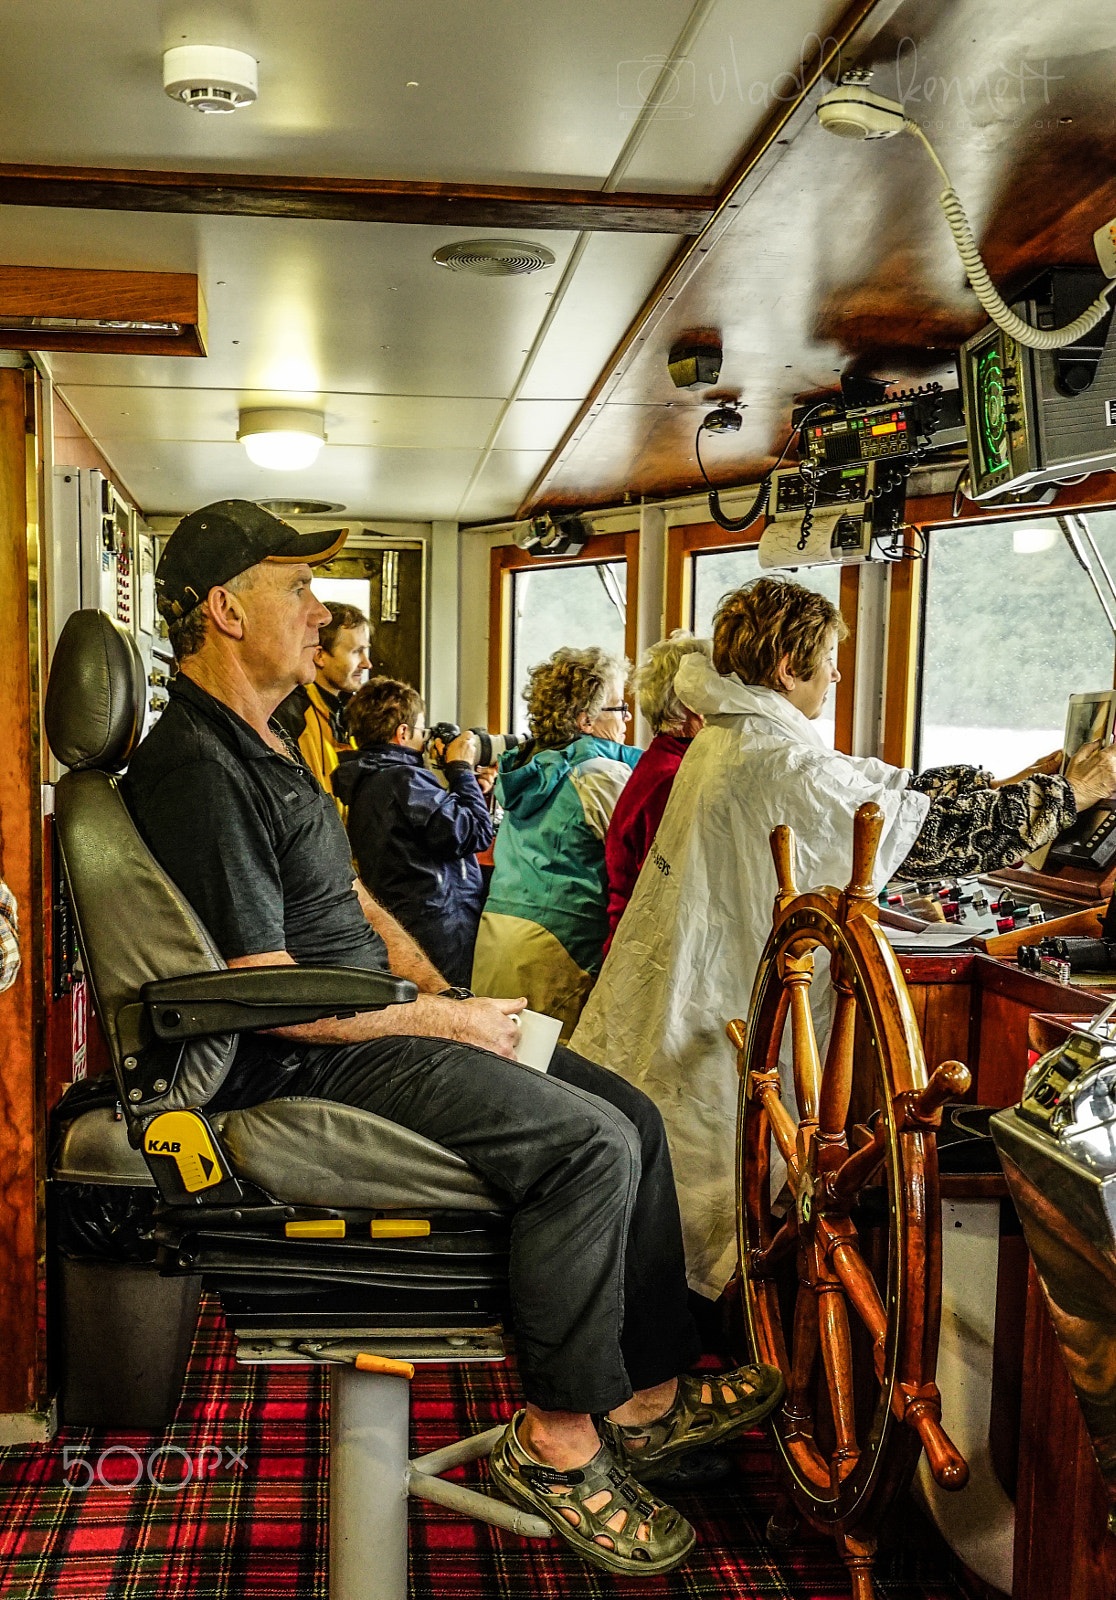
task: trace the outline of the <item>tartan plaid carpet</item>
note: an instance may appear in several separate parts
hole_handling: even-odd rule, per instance
[[[50,1447],[0,1450],[0,1593],[8,1600],[141,1600],[157,1596],[172,1600],[328,1600],[327,1553],[328,1438],[323,1375],[311,1370],[237,1367],[215,1301],[204,1301],[184,1391],[173,1425],[161,1435],[66,1429]],[[736,1475],[714,1489],[676,1499],[699,1533],[698,1547],[682,1569],[662,1578],[616,1580],[587,1566],[558,1541],[529,1541],[477,1524],[424,1502],[411,1501],[411,1584],[414,1600],[524,1600],[606,1596],[611,1600],[768,1600],[849,1600],[848,1578],[830,1543],[813,1541],[777,1554],[764,1545],[763,1531],[776,1494],[772,1460],[759,1434],[741,1441]],[[420,1368],[411,1387],[415,1453],[426,1452],[507,1418],[518,1402],[509,1368]],[[880,1558],[876,1576],[884,1600],[960,1600],[944,1557],[913,1529],[910,1542]],[[485,1473],[470,1466],[461,1477]]]

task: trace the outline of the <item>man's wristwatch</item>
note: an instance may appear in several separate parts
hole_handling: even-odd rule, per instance
[[[474,992],[468,988],[460,986],[451,986],[439,992],[438,997],[461,1001],[475,998]]]

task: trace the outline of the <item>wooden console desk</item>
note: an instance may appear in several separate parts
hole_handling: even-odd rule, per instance
[[[1116,1595],[1116,1539],[1108,1530],[1109,1501],[1029,1256],[1020,1238],[1003,1239],[997,1304],[996,1373],[991,1440],[997,1470],[1016,1503],[1013,1600],[1113,1600]],[[1064,986],[980,953],[898,956],[921,1028],[929,1070],[945,1059],[963,1060],[974,1074],[973,1101],[998,1107],[1018,1102],[1030,1056],[1053,1047],[1080,1021],[1101,1011],[1112,996]],[[993,1592],[978,1584],[971,1592],[982,1600]],[[952,1179],[950,1191],[960,1195],[965,1179]]]

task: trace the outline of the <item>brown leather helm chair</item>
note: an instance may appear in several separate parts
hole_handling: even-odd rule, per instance
[[[102,612],[73,613],[58,640],[46,696],[46,729],[52,752],[68,770],[55,787],[55,824],[86,974],[111,1057],[114,1080],[76,1083],[56,1111],[51,1180],[54,1235],[61,1264],[64,1420],[83,1425],[160,1426],[174,1413],[201,1287],[217,1291],[243,1361],[332,1363],[331,1565],[339,1596],[349,1593],[374,1541],[377,1595],[402,1595],[406,1578],[405,1487],[529,1533],[547,1526],[504,1506],[431,1477],[450,1463],[406,1462],[407,1409],[404,1380],[354,1373],[355,1354],[446,1361],[502,1359],[499,1320],[506,1294],[507,1219],[504,1202],[459,1157],[369,1112],[321,1100],[289,1098],[207,1116],[204,1109],[230,1070],[239,1033],[413,1000],[414,985],[386,974],[346,968],[226,968],[199,919],[141,841],[117,778],[139,740],[146,697],[145,670],[132,636]],[[461,1442],[454,1461],[482,1454],[486,1438]],[[371,1502],[387,1500],[390,1525],[378,1521]],[[371,1405],[381,1447],[366,1444]]]

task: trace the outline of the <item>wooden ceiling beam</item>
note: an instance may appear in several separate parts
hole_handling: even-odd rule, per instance
[[[620,232],[693,236],[701,232],[716,205],[711,196],[539,188],[202,172],[173,172],[0,164],[0,203],[25,206],[350,221],[479,228]]]

